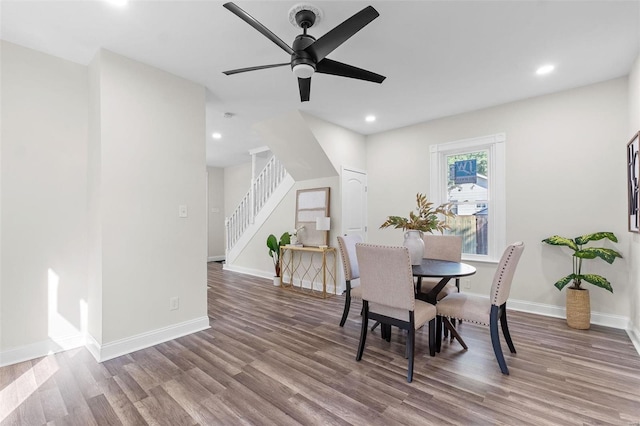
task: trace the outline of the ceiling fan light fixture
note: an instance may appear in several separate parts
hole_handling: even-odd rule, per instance
[[[301,63],[303,64],[298,64],[294,66],[293,66],[292,70],[294,74],[297,78],[301,78],[305,79],[311,77],[315,71],[314,67],[308,64],[307,64]]]

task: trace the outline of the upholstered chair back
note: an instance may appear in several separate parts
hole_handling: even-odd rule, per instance
[[[359,278],[360,276],[355,248],[356,244],[362,242],[362,238],[358,235],[346,235],[337,237],[340,254],[342,259],[345,277],[345,281],[351,281]]]
[[[506,302],[509,296],[512,280],[518,263],[524,248],[524,242],[517,242],[508,246],[504,251],[497,269],[494,276],[490,294],[490,298],[492,305],[500,306]]]
[[[408,312],[415,309],[414,285],[411,262],[407,247],[387,246],[360,243],[355,246],[360,270],[360,285],[362,289],[362,298],[370,303],[370,310],[391,317],[408,321]]]
[[[423,238],[425,248],[423,257],[427,258],[459,262],[461,261],[462,247],[462,237],[454,235],[438,235],[428,234],[424,233]]]

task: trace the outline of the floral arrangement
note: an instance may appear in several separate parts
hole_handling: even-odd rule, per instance
[[[455,213],[451,211],[452,203],[446,203],[434,208],[432,202],[429,202],[424,194],[418,193],[416,196],[417,209],[409,213],[409,217],[392,216],[388,216],[387,220],[380,226],[380,229],[389,227],[400,228],[404,230],[420,230],[418,231],[433,233],[434,230],[442,232],[450,227],[446,224],[446,218],[455,217]],[[445,219],[439,219],[443,215]]]

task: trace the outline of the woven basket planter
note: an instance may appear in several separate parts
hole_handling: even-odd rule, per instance
[[[589,291],[586,289],[579,289],[567,288],[566,299],[566,317],[568,326],[575,329],[590,329],[590,316],[591,316]]]

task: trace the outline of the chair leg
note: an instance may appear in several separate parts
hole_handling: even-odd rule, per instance
[[[435,356],[436,352],[436,322],[435,318],[429,321],[429,346],[430,356]]]
[[[490,315],[490,331],[492,344],[495,355],[498,363],[503,374],[509,375],[509,371],[506,364],[502,350],[498,331],[499,307],[495,305],[492,305]]]
[[[368,325],[368,302],[363,300],[363,314],[360,340],[356,360],[359,361],[362,359],[366,338]]]
[[[407,380],[410,384],[412,382],[414,365],[415,341],[415,330],[413,312],[410,312],[410,326],[407,332],[407,341],[408,363],[408,367]]]
[[[351,284],[347,283],[347,287],[346,294],[345,303],[342,317],[340,323],[340,327],[343,327],[346,321],[349,312],[351,301],[351,296],[350,294],[351,290],[350,285]]]
[[[513,344],[508,328],[507,318],[506,311],[506,302],[500,309],[500,322],[503,334],[507,343],[511,353],[516,353],[516,350]]]
[[[384,329],[383,334],[384,332],[383,337],[387,342],[390,342],[391,338],[391,325],[389,324],[383,324],[382,323],[381,328],[383,331]]]
[[[436,319],[436,352],[440,352],[441,348],[442,332],[442,319],[439,315]]]
[[[460,278],[456,278],[455,283],[456,289],[457,287],[457,292],[460,293]],[[455,328],[456,324],[456,320],[454,319],[451,320],[452,324]],[[462,322],[462,320],[458,320],[458,323],[461,324]],[[452,338],[453,340],[453,335]]]

